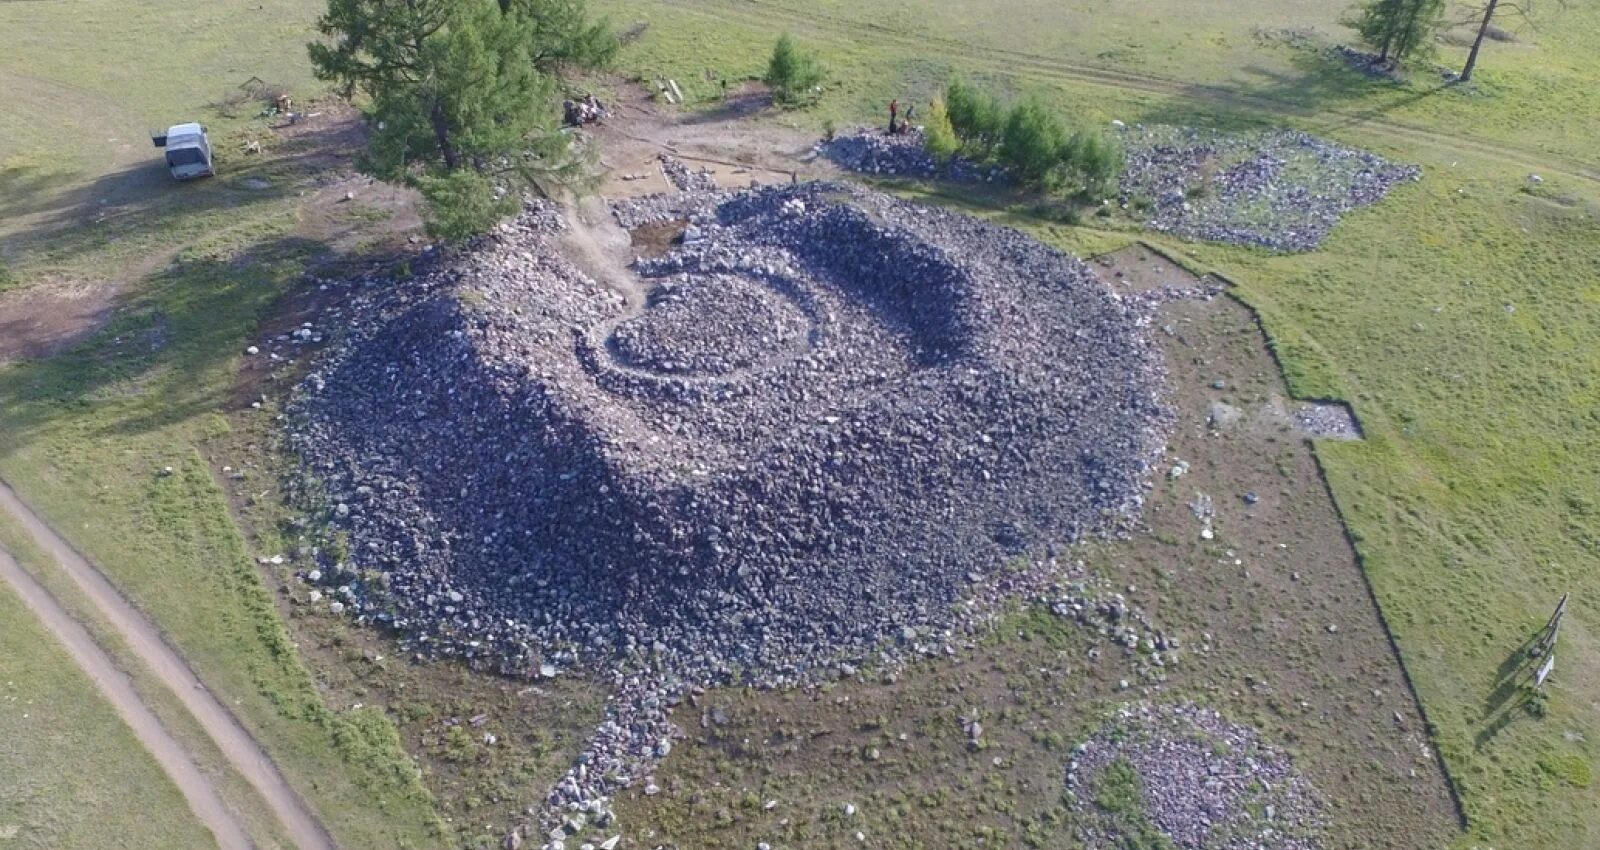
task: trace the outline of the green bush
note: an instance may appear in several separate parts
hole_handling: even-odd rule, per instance
[[[947,161],[959,150],[960,144],[952,124],[947,107],[943,99],[936,97],[930,105],[927,118],[924,124],[924,143],[926,151],[941,163]]]
[[[799,105],[815,100],[816,91],[826,76],[824,67],[814,54],[802,52],[788,34],[784,34],[777,40],[764,81],[772,91],[774,102],[789,106]]]
[[[1052,190],[1072,182],[1085,201],[1095,201],[1112,191],[1125,163],[1124,151],[1116,139],[1097,130],[1083,129],[1073,134],[1066,125],[1035,98],[1025,101],[1006,111],[996,97],[956,78],[948,84],[943,101],[934,103],[925,126],[927,151],[937,158],[946,159],[957,145],[967,157],[982,161],[998,160],[1021,185]]]
[[[430,234],[448,240],[486,231],[500,218],[515,211],[520,190],[578,181],[586,168],[554,121],[555,76],[539,71],[534,45],[554,46],[561,37],[539,30],[552,20],[536,17],[535,7],[507,2],[505,9],[490,0],[411,0],[403,5],[376,0],[331,0],[317,27],[324,38],[307,46],[317,78],[334,83],[343,94],[364,93],[371,134],[357,164],[366,174],[419,189],[427,203],[426,220]],[[604,45],[587,43],[572,48],[591,60]],[[566,4],[569,9],[581,24],[582,4]]]
[[[954,134],[975,158],[985,159],[992,155],[995,145],[999,143],[1006,124],[1005,111],[997,98],[990,94],[976,89],[957,78],[948,85],[944,101]]]
[[[1113,187],[1125,164],[1125,157],[1121,146],[1117,141],[1098,131],[1080,130],[1068,142],[1063,152],[1062,163],[1081,180],[1085,190],[1092,194],[1104,195]]]
[[[1064,155],[1069,154],[1067,131],[1060,121],[1037,101],[1031,99],[1016,106],[1006,120],[1000,150],[1000,159],[1018,181],[1026,185],[1040,186],[1057,182]]]
[[[514,213],[518,205],[517,195],[493,184],[489,177],[475,170],[461,169],[437,175],[416,176],[413,180],[427,204],[429,212],[426,222],[427,231],[434,239],[457,240],[488,231],[497,221]]]

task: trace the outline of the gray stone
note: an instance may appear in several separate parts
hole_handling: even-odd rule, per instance
[[[1220,401],[1211,403],[1208,414],[1208,424],[1211,429],[1220,431],[1227,430],[1238,424],[1242,417],[1242,411],[1235,407]]]

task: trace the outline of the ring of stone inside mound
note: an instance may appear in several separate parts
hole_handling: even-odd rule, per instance
[[[628,326],[651,322],[664,310],[655,297],[641,311],[607,320],[578,335],[577,343],[579,359],[604,388],[625,393],[643,384],[670,385],[691,393],[714,388],[722,391],[756,382],[762,375],[780,370],[818,346],[825,334],[825,326],[809,281],[788,275],[748,270],[698,273],[691,276],[689,286],[729,286],[747,290],[752,297],[766,297],[768,309],[789,313],[802,327],[758,359],[750,359],[726,370],[696,369],[692,364],[653,362],[646,358],[631,359],[618,344],[617,335]],[[704,339],[692,324],[686,327],[668,327],[666,333]],[[734,331],[758,338],[762,328],[743,327]],[[718,331],[715,315],[706,312],[707,331]]]

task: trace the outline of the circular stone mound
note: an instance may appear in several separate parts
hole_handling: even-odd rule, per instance
[[[811,323],[809,317],[793,302],[763,282],[728,274],[663,283],[653,291],[642,313],[623,320],[612,328],[607,346],[614,360],[623,367],[667,375],[717,377],[748,370],[762,363],[793,356],[797,348],[804,346]]]
[[[1088,848],[1132,847],[1127,838],[1158,834],[1183,850],[1315,850],[1322,827],[1320,806],[1310,785],[1296,773],[1287,754],[1261,741],[1255,730],[1229,723],[1214,711],[1187,703],[1171,705],[1137,704],[1123,707],[1096,735],[1076,746],[1066,774],[1066,784],[1081,842]]]
[[[697,238],[633,269],[655,296],[634,316],[616,292],[579,272],[550,246],[561,219],[542,207],[405,283],[374,287],[349,336],[305,381],[290,409],[291,441],[330,504],[330,521],[348,532],[354,566],[383,576],[382,589],[360,582],[363,614],[388,621],[428,651],[498,656],[516,670],[596,660],[621,667],[653,666],[694,681],[733,677],[773,684],[810,680],[820,668],[960,631],[973,616],[960,601],[994,594],[1008,561],[1089,535],[1117,534],[1139,515],[1146,472],[1166,438],[1160,358],[1144,331],[1149,306],[1114,295],[1082,263],[1011,230],[839,184],[812,185],[640,200],[615,212],[633,225],[692,216]]]

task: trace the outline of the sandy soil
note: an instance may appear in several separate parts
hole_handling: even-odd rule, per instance
[[[632,84],[620,85],[617,100],[607,105],[614,117],[584,130],[600,143],[602,180],[597,192],[611,200],[674,190],[659,169],[659,156],[672,155],[694,169],[710,171],[720,187],[737,188],[839,176],[839,171],[813,154],[814,136],[755,119],[772,107],[762,86],[752,83],[731,95],[722,108],[700,113],[684,113],[660,106],[643,87]]]

